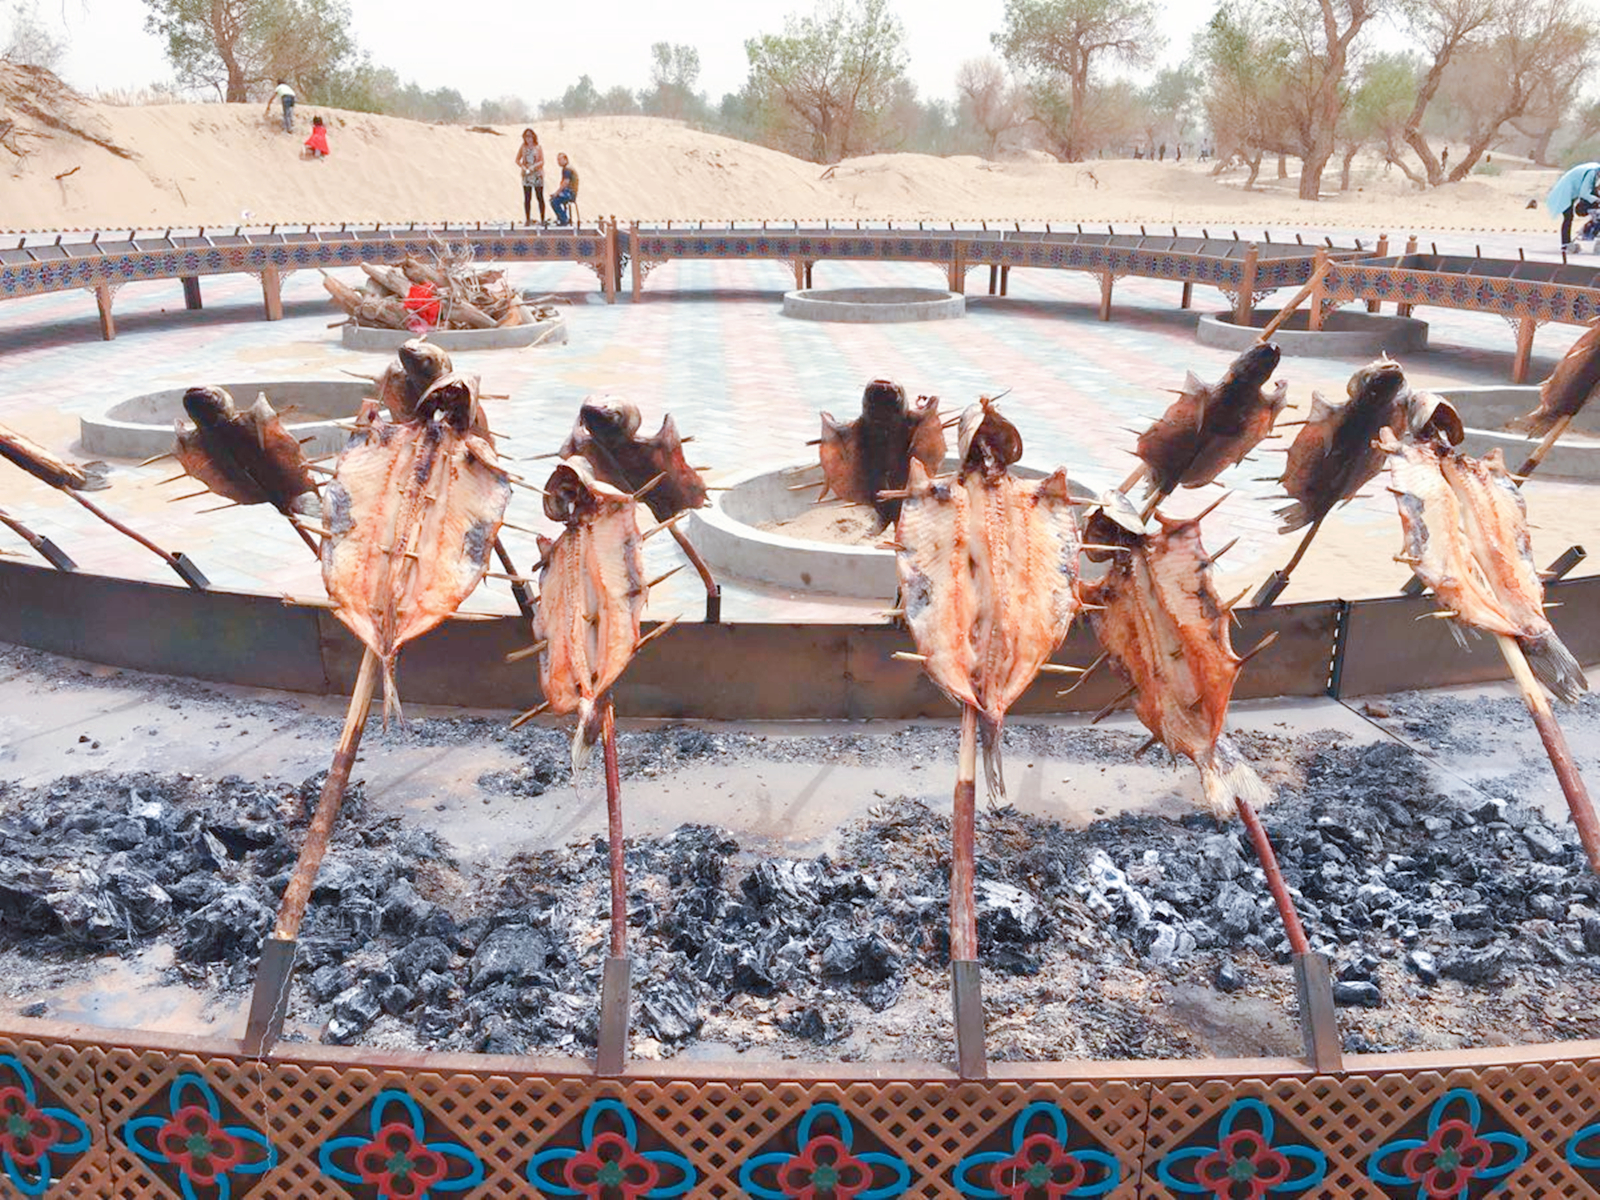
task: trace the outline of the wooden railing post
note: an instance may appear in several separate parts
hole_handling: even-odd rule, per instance
[[[113,293],[110,285],[100,284],[93,289],[97,305],[100,329],[103,340],[113,340],[116,335],[115,325],[112,311]]]
[[[1512,383],[1518,385],[1523,384],[1527,375],[1537,323],[1532,316],[1524,316],[1519,320],[1516,343],[1516,351],[1513,364]]]
[[[1316,282],[1311,294],[1308,315],[1308,329],[1314,332],[1322,330],[1324,319],[1324,305],[1327,293],[1326,276],[1328,257],[1326,249],[1319,247],[1314,254],[1313,263],[1313,271]]]
[[[1259,253],[1259,246],[1252,242],[1247,248],[1243,263],[1235,307],[1234,324],[1240,328],[1248,328],[1252,314]]]
[[[631,282],[631,297],[634,302],[639,301],[642,287],[642,272],[639,249],[640,241],[639,224],[635,221],[630,224],[630,260]]]
[[[1388,256],[1388,235],[1384,232],[1379,238],[1375,250],[1374,257],[1381,259]],[[1367,300],[1366,308],[1368,312],[1375,314],[1381,312],[1381,301],[1375,299]]]
[[[261,276],[265,315],[268,321],[277,321],[283,317],[281,294],[281,277],[278,269],[271,267],[263,268]]]

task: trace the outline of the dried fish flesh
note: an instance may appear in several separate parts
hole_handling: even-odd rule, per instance
[[[16,431],[0,426],[0,456],[51,487],[79,490],[94,490],[107,486],[102,479],[105,464],[93,463],[81,467],[54,454]]]
[[[708,492],[703,479],[686,461],[681,440],[672,417],[666,414],[656,435],[646,438],[639,435],[641,420],[637,407],[618,397],[604,395],[585,398],[572,430],[558,452],[564,460],[577,456],[587,461],[595,478],[622,492],[636,493],[659,476],[664,476],[640,497],[657,521],[666,520],[685,510],[705,506]]]
[[[1600,321],[1587,328],[1540,387],[1540,404],[1534,411],[1510,423],[1510,428],[1541,438],[1562,418],[1576,415],[1600,386]]]
[[[928,476],[938,472],[947,447],[935,397],[920,397],[910,404],[902,387],[888,380],[874,380],[864,389],[861,416],[849,422],[837,422],[829,413],[823,412],[820,459],[828,491],[846,502],[872,505],[884,526],[896,520],[901,500],[881,497],[879,493],[904,489],[911,460],[920,462]]]
[[[219,387],[193,387],[186,391],[182,405],[194,424],[190,429],[178,422],[176,456],[186,472],[212,492],[243,505],[269,504],[287,515],[296,510],[298,500],[315,489],[303,449],[262,394],[250,409],[239,412],[230,393]]]
[[[1269,391],[1265,386],[1281,357],[1277,345],[1256,344],[1237,357],[1219,382],[1209,386],[1189,372],[1178,398],[1139,439],[1136,452],[1149,468],[1155,491],[1167,494],[1180,486],[1197,487],[1211,482],[1226,468],[1243,460],[1271,431],[1274,422],[1287,403],[1287,383],[1281,380]]]

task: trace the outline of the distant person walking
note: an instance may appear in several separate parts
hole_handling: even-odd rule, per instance
[[[270,116],[274,101],[281,100],[282,111],[283,131],[287,133],[293,133],[293,109],[296,102],[296,95],[293,89],[281,78],[277,83],[274,91],[268,102],[265,114]]]
[[[525,224],[531,225],[531,204],[533,197],[537,197],[541,226],[546,222],[546,213],[544,193],[544,153],[533,130],[529,128],[523,130],[521,143],[515,157],[515,161],[521,172],[523,189]]]
[[[1593,207],[1600,206],[1600,197],[1596,191],[1596,182],[1600,175],[1600,162],[1591,161],[1577,165],[1563,174],[1552,188],[1546,199],[1547,212],[1561,218],[1560,247],[1564,251],[1572,248],[1571,231],[1574,216],[1586,216]]]
[[[571,167],[568,157],[564,152],[557,155],[561,170],[561,187],[551,198],[551,204],[556,216],[557,224],[563,226],[570,224],[568,207],[577,201],[579,188],[579,177],[577,171]]]

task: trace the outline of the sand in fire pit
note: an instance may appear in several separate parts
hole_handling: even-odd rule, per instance
[[[797,539],[873,547],[884,538],[885,532],[872,509],[862,506],[847,506],[836,503],[823,503],[812,507],[791,518],[757,524],[760,530]]]

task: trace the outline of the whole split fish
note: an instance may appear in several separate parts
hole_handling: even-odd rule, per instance
[[[1600,321],[1590,325],[1575,342],[1550,375],[1540,386],[1540,404],[1534,411],[1511,422],[1509,428],[1542,438],[1561,418],[1577,415],[1600,385]]]
[[[928,476],[937,473],[944,458],[946,443],[936,397],[921,397],[910,403],[902,387],[888,380],[874,380],[864,389],[860,416],[849,422],[837,422],[827,411],[821,414],[822,430],[819,454],[825,480],[822,496],[831,491],[838,499],[873,506],[883,526],[892,523],[898,516],[901,501],[896,497],[885,498],[879,493],[904,489],[912,460],[920,462]]]
[[[435,345],[420,339],[410,339],[400,346],[396,359],[377,380],[379,404],[388,410],[392,420],[402,422],[415,420],[420,399],[436,381],[454,371],[448,354]]]
[[[1148,467],[1155,492],[1168,493],[1181,486],[1194,488],[1212,482],[1225,468],[1242,461],[1271,432],[1274,422],[1287,404],[1287,382],[1281,380],[1269,391],[1266,386],[1280,359],[1279,347],[1270,343],[1254,345],[1237,357],[1219,382],[1209,386],[1189,372],[1178,398],[1138,439],[1136,454]]]
[[[1401,561],[1409,563],[1455,620],[1452,627],[1460,638],[1460,625],[1514,638],[1521,646],[1536,677],[1563,701],[1575,702],[1589,685],[1578,663],[1557,636],[1543,609],[1544,589],[1533,560],[1524,497],[1507,471],[1499,448],[1480,459],[1455,452],[1435,439],[1418,444],[1402,441],[1386,431],[1381,436],[1406,542]]]
[[[961,466],[956,474],[932,479],[922,459],[913,457],[896,529],[896,559],[906,619],[928,675],[953,701],[977,710],[990,793],[1004,795],[1000,735],[1007,710],[1035,679],[1041,667],[1061,645],[1079,608],[1076,595],[1080,542],[1064,468],[1037,482],[1019,480],[1006,469],[1022,455],[1019,432],[985,399],[963,413],[960,437]]]
[[[600,735],[603,706],[600,702],[640,645],[640,627],[647,596],[636,502],[631,494],[596,479],[585,458],[572,457],[558,465],[545,485],[545,514],[566,527],[554,542],[541,538],[540,594],[533,624],[534,640],[545,644],[539,656],[541,689],[551,712],[579,715],[572,747],[574,770],[580,768]]]
[[[269,504],[287,515],[297,510],[300,498],[316,490],[303,449],[262,394],[251,408],[240,412],[228,391],[217,387],[194,387],[187,390],[182,403],[193,425],[187,429],[180,420],[176,429],[176,457],[187,473],[215,494],[243,505]]]
[[[1232,813],[1236,796],[1259,806],[1271,798],[1266,786],[1224,732],[1233,687],[1243,662],[1230,645],[1230,613],[1219,600],[1212,584],[1212,561],[1201,544],[1200,519],[1170,520],[1156,513],[1157,531],[1141,535],[1096,513],[1086,533],[1099,544],[1120,546],[1103,578],[1081,587],[1084,606],[1114,672],[1135,690],[1134,711],[1156,741],[1196,762],[1207,803],[1221,817]]]
[[[92,463],[80,466],[58,456],[16,431],[0,426],[0,456],[51,487],[69,489],[77,491],[102,489],[107,486],[103,478],[105,463]]]
[[[376,402],[369,400],[324,492],[323,509],[328,532],[322,543],[323,578],[337,617],[379,657],[383,666],[385,719],[399,708],[393,672],[400,647],[447,619],[481,582],[510,497],[510,483],[489,441],[477,433],[477,379],[447,374],[421,397],[415,422],[390,422],[378,415]]]
[[[596,479],[620,491],[636,493],[659,476],[663,477],[639,497],[659,522],[686,510],[705,506],[708,493],[703,477],[687,463],[682,442],[670,413],[664,417],[657,434],[648,438],[639,435],[641,419],[636,405],[617,397],[602,395],[584,399],[577,420],[558,453],[564,460],[577,456],[587,461]]]
[[[1281,484],[1292,503],[1277,511],[1283,522],[1278,532],[1287,533],[1324,519],[1334,506],[1351,499],[1383,468],[1384,456],[1375,444],[1380,430],[1415,438],[1442,433],[1458,442],[1462,435],[1461,421],[1450,404],[1432,393],[1412,393],[1398,362],[1384,357],[1354,372],[1347,385],[1348,400],[1336,407],[1314,392],[1309,416],[1289,450]]]

